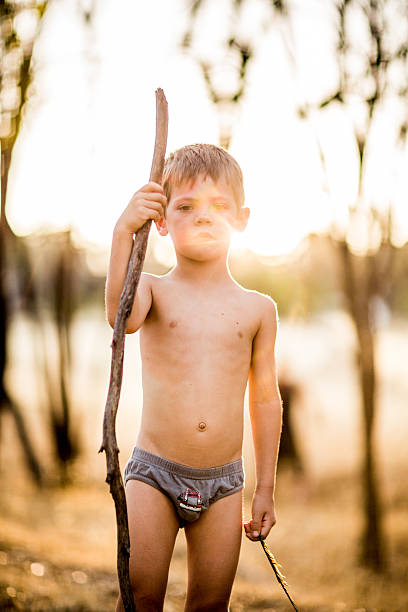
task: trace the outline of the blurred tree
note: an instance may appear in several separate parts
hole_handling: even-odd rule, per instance
[[[0,239],[0,410],[8,408],[13,414],[29,466],[37,482],[41,482],[41,470],[25,428],[22,414],[6,389],[4,377],[7,360],[7,324],[17,305],[22,302],[40,324],[40,317],[32,284],[25,281],[31,277],[30,264],[24,241],[16,237],[6,219],[6,198],[9,172],[14,148],[28,104],[34,91],[33,80],[35,72],[34,47],[41,31],[46,12],[52,2],[36,0],[0,0],[0,30],[1,34],[0,85],[1,193]],[[62,483],[67,480],[67,465],[75,456],[79,446],[72,439],[69,396],[67,385],[70,374],[70,330],[73,312],[72,290],[76,259],[76,251],[67,233],[51,259],[55,265],[47,290],[51,289],[52,309],[57,336],[57,358],[59,383],[52,382],[52,374],[44,367],[44,372],[48,394],[51,423],[51,435],[56,451],[56,456]],[[86,26],[90,26],[95,5],[94,1],[83,0],[78,2],[78,11]],[[22,286],[27,286],[31,289],[23,295]]]
[[[385,549],[382,513],[375,458],[373,434],[377,409],[377,377],[375,334],[386,312],[392,288],[397,248],[393,239],[394,226],[392,205],[385,206],[382,212],[373,204],[368,205],[365,190],[369,160],[368,152],[375,146],[375,120],[386,115],[388,127],[395,130],[395,148],[405,145],[408,125],[408,107],[406,103],[408,88],[408,6],[396,0],[343,0],[335,4],[337,15],[337,46],[338,84],[335,92],[314,107],[307,105],[299,111],[304,118],[317,109],[322,113],[328,106],[339,105],[345,108],[352,119],[359,164],[357,200],[349,208],[349,220],[345,233],[334,224],[331,235],[333,245],[339,257],[342,285],[347,307],[354,324],[357,340],[357,361],[360,383],[363,413],[363,484],[365,519],[361,541],[361,562],[377,571],[385,567]],[[361,20],[361,31],[356,35],[354,24],[356,18]],[[325,154],[320,146],[322,164],[325,169]],[[367,42],[364,46],[361,42],[362,34]],[[397,113],[391,102],[400,107]]]
[[[293,412],[293,404],[299,389],[297,385],[284,375],[280,374],[279,379],[279,388],[284,408],[283,412],[282,433],[279,450],[278,465],[278,470],[283,466],[287,466],[291,468],[295,474],[300,475],[304,474],[304,467],[294,432],[294,428],[292,424]]]
[[[238,118],[240,105],[246,91],[248,68],[254,55],[254,49],[257,41],[254,35],[249,36],[246,30],[239,27],[242,11],[245,7],[245,0],[231,0],[224,15],[225,23],[221,20],[221,40],[212,39],[212,44],[200,45],[201,32],[206,28],[200,28],[209,8],[216,12],[208,14],[208,19],[211,23],[210,32],[216,31],[221,15],[219,3],[210,3],[206,0],[193,0],[190,4],[190,19],[188,28],[182,40],[182,48],[187,51],[195,58],[201,70],[210,99],[214,103],[219,114],[219,143],[228,150],[234,125]],[[280,17],[286,15],[286,0],[270,0],[266,4],[259,27],[263,32],[269,25],[270,18],[269,9],[272,8],[274,16]],[[229,29],[229,35],[225,35],[227,28]]]
[[[16,289],[22,270],[25,275],[29,275],[28,262],[23,243],[13,233],[7,221],[5,210],[8,179],[13,149],[20,129],[24,106],[27,99],[32,76],[31,67],[34,42],[37,36],[47,7],[47,2],[28,1],[24,2],[0,0],[0,126],[1,160],[1,201],[0,224],[0,412],[7,408],[13,415],[30,470],[36,482],[40,483],[42,479],[42,472],[26,430],[21,411],[6,388],[4,376],[7,363],[7,333],[9,320],[16,302]]]
[[[50,436],[53,444],[55,461],[58,467],[60,483],[64,485],[70,481],[69,466],[79,453],[79,445],[77,431],[72,421],[72,406],[70,389],[72,380],[72,359],[71,336],[73,319],[78,306],[78,286],[79,276],[83,277],[84,263],[77,248],[73,244],[70,231],[47,235],[45,244],[41,244],[41,255],[37,249],[31,249],[31,255],[36,261],[37,272],[34,284],[35,303],[34,312],[34,322],[39,334],[38,349],[42,356],[38,359],[41,379],[44,383],[49,418]]]
[[[364,197],[368,146],[375,137],[374,120],[380,114],[387,116],[390,125],[396,127],[396,145],[405,144],[408,128],[408,5],[398,0],[332,0],[331,6],[337,21],[337,38],[338,86],[332,94],[317,104],[305,104],[298,112],[304,120],[316,111],[324,112],[329,106],[340,105],[352,115],[359,162],[358,200],[349,208],[349,222],[345,231],[333,226],[331,241],[341,267],[342,287],[350,314],[355,326],[357,342],[357,358],[363,410],[364,434],[364,465],[362,473],[365,522],[361,539],[361,563],[376,570],[381,570],[385,563],[380,497],[376,475],[373,444],[373,432],[376,410],[376,391],[375,332],[379,323],[381,307],[388,302],[391,294],[396,248],[393,238],[393,219],[391,206],[382,213],[373,206],[367,206]],[[203,52],[198,53],[193,43],[201,35],[199,27],[209,3],[205,0],[195,0],[190,6],[190,23],[182,45],[195,57],[201,68],[211,100],[221,111],[227,102],[231,116],[219,113],[224,126],[221,130],[220,142],[228,148],[232,130],[231,117],[236,116],[238,105],[245,92],[248,65],[256,52],[260,34],[256,29],[242,26],[242,14],[249,1],[243,0],[231,0],[228,4],[230,11],[228,18],[231,33],[224,40],[223,52],[203,57]],[[289,20],[292,2],[272,1],[262,3],[262,9],[270,14],[263,19],[263,34],[275,16]],[[230,86],[231,79],[220,78],[220,67],[226,65],[235,79],[235,88]],[[321,160],[325,169],[325,156],[319,141]],[[233,60],[231,50],[239,53],[240,61]],[[292,61],[296,63],[296,55],[289,49]],[[229,94],[225,94],[225,80],[230,87]],[[390,102],[399,102],[397,109]]]

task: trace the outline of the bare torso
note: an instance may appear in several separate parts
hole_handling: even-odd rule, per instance
[[[260,326],[263,296],[240,288],[232,279],[214,289],[191,285],[175,279],[170,274],[163,277],[150,277],[152,297],[152,305],[140,332],[143,390],[143,409],[141,426],[137,442],[140,447],[176,462],[197,467],[209,467],[224,464],[239,458],[242,452],[243,422],[243,405],[252,352],[252,342]]]

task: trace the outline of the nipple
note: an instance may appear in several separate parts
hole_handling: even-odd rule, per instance
[[[205,422],[201,421],[198,425],[198,430],[201,431],[205,431],[207,427],[207,424]]]

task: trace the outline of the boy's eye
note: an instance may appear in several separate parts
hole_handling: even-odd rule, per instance
[[[214,203],[213,206],[216,210],[219,210],[227,208],[227,204],[222,202],[217,202],[219,203]]]
[[[180,206],[179,205],[178,209],[184,211],[192,210],[192,205],[188,204],[184,204]]]

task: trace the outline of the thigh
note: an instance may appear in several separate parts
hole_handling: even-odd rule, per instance
[[[164,599],[170,562],[179,525],[175,509],[169,498],[158,490],[143,482],[136,480],[128,480],[126,487],[130,541],[130,577],[132,589],[136,600],[150,598],[156,601]]]
[[[237,568],[242,537],[242,490],[231,495],[220,499],[211,505],[196,522],[187,524],[185,528],[187,543],[188,567],[188,588],[186,610],[190,611],[201,609],[227,610],[230,595]]]

